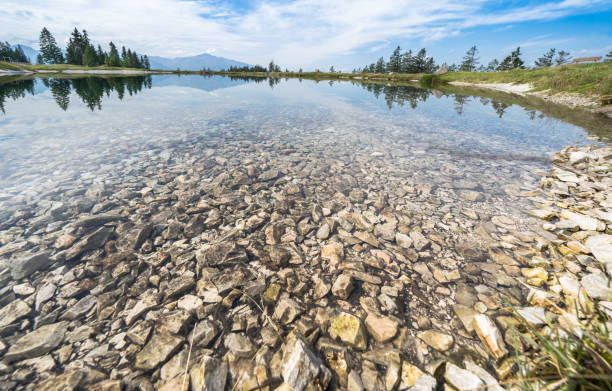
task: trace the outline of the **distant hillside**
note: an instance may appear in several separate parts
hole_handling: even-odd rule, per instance
[[[150,56],[149,58],[151,66],[151,69],[170,70],[175,70],[179,68],[182,70],[199,70],[209,68],[212,70],[217,70],[226,69],[232,66],[245,66],[249,64],[204,53],[199,55],[188,57],[167,58],[155,56]]]
[[[29,59],[32,64],[36,64],[37,57],[40,52],[37,50],[32,48],[32,47],[24,45],[20,45],[23,50],[25,54]],[[17,45],[10,45],[13,49],[17,47]]]

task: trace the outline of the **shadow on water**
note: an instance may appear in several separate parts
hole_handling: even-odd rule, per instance
[[[454,100],[453,108],[458,115],[462,115],[466,104],[479,103],[492,109],[498,117],[502,118],[508,109],[513,106],[521,106],[530,120],[554,118],[583,128],[591,134],[605,141],[612,141],[612,120],[601,114],[592,113],[585,110],[552,103],[533,96],[519,96],[487,89],[441,85],[431,90],[412,84],[399,84],[351,81],[337,81],[329,80],[329,84],[349,82],[365,89],[378,99],[384,99],[388,108],[408,106],[413,109],[429,99],[446,97]],[[134,95],[145,89],[150,89],[155,81],[160,85],[168,85],[168,81],[148,76],[100,77],[43,77],[42,82],[50,91],[58,106],[65,111],[70,103],[70,95],[73,91],[79,96],[84,104],[92,111],[102,109],[102,98],[115,92],[121,100],[127,95]],[[18,100],[35,94],[36,77],[0,77],[0,110],[5,113],[5,102],[9,99]],[[196,88],[211,90],[246,83],[267,83],[272,89],[281,82],[280,78],[237,76],[222,77],[218,76],[205,75],[198,77],[206,79],[202,83],[211,85]],[[223,79],[229,82],[218,84]]]
[[[60,108],[65,111],[68,109],[70,102],[70,94],[74,91],[81,99],[84,104],[92,111],[102,109],[102,97],[111,95],[114,91],[121,101],[127,94],[131,96],[137,94],[145,88],[152,88],[152,82],[151,76],[146,76],[114,77],[110,78],[94,77],[72,78],[41,78],[43,85],[49,89],[55,101]],[[8,97],[14,100],[25,98],[27,94],[35,95],[35,79],[17,79],[0,84],[0,110],[5,114],[5,109],[4,105]]]

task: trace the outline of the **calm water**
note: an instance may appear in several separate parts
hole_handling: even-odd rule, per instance
[[[531,167],[547,167],[547,157],[564,146],[585,140],[585,130],[528,110],[492,99],[449,94],[406,86],[287,80],[232,80],[220,77],[158,75],[144,77],[60,79],[49,78],[4,83],[0,88],[0,191],[15,194],[54,181],[54,177],[88,175],[87,167],[136,158],[135,152],[155,151],[171,143],[189,142],[209,133],[221,132],[228,137],[256,133],[264,135],[268,132],[287,132],[287,143],[295,135],[332,128],[334,137],[341,139],[349,134],[373,135],[379,143],[403,144],[414,156],[444,154],[466,166],[481,165],[483,159],[507,162],[510,168],[527,162]],[[427,170],[440,170],[439,159],[425,159]]]

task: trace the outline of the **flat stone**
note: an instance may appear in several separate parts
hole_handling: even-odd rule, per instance
[[[437,389],[437,383],[436,379],[431,376],[427,374],[424,375],[420,377],[419,377],[415,384],[408,390],[413,391],[433,391]]]
[[[203,306],[203,300],[198,297],[194,295],[185,295],[178,300],[177,305],[178,308],[195,315],[198,309]]]
[[[168,381],[163,384],[157,391],[190,391],[190,377],[188,376],[179,375]]]
[[[72,320],[77,319],[86,314],[96,304],[97,300],[95,296],[91,295],[87,295],[81,299],[75,304],[71,306],[60,316],[60,320]]]
[[[460,304],[453,305],[453,309],[465,328],[468,333],[472,333],[474,330],[474,325],[473,321],[474,317],[477,313],[473,308]]]
[[[475,331],[481,340],[485,345],[495,360],[498,360],[505,356],[507,353],[503,339],[499,330],[488,316],[480,314],[474,316],[473,322]]]
[[[46,302],[54,296],[57,288],[53,283],[48,282],[40,287],[36,295],[35,304],[35,308],[38,312],[42,306]]]
[[[149,322],[145,321],[139,323],[127,331],[126,336],[129,340],[138,345],[144,345],[147,341],[152,329],[153,328]]]
[[[449,349],[452,345],[455,339],[451,336],[435,330],[426,330],[418,333],[418,337],[422,340],[428,345],[439,351],[443,352]]]
[[[398,327],[398,322],[388,317],[382,316],[378,316],[372,313],[369,313],[365,320],[365,324],[367,329],[369,333],[376,341],[380,343],[384,343],[389,341],[394,338],[397,333]]]
[[[30,314],[31,310],[30,306],[27,303],[20,299],[16,299],[18,300],[14,300],[9,304],[0,309],[0,330],[12,324],[16,321]]]
[[[480,387],[484,386],[483,382],[481,381],[479,377],[466,370],[462,369],[451,363],[446,363],[446,370],[444,376],[445,380],[453,386],[453,387],[459,391],[477,391]]]
[[[163,365],[160,370],[160,378],[164,380],[168,380],[172,379],[181,374],[184,374],[184,371],[186,368],[188,356],[189,354],[188,349],[184,349],[176,354]]]
[[[254,345],[248,337],[241,334],[235,333],[230,333],[225,339],[224,344],[227,349],[236,357],[243,358],[247,358],[251,357],[255,350]]]
[[[191,391],[216,391],[225,390],[228,372],[228,366],[226,362],[223,362],[215,358],[205,355],[198,364],[194,365],[190,370],[189,373],[191,384]]]
[[[420,251],[424,249],[428,246],[429,246],[430,242],[426,237],[419,232],[415,231],[411,231],[413,232],[410,232],[410,239],[412,240],[414,248],[418,251]]]
[[[43,251],[32,254],[23,254],[12,260],[10,264],[11,276],[14,280],[18,280],[27,277],[36,271],[42,271],[49,267],[53,262],[48,251]]]
[[[367,346],[367,337],[361,320],[356,316],[346,312],[342,312],[332,320],[329,329],[330,336],[335,339],[338,338],[348,345],[359,350],[364,350]]]
[[[569,210],[563,210],[560,215],[562,218],[570,220],[579,225],[580,229],[590,231],[600,231],[605,229],[605,224],[597,219],[584,215],[568,211]]]
[[[372,233],[364,231],[356,231],[354,234],[355,238],[356,237],[363,242],[364,242],[374,247],[379,247],[380,245],[379,241],[378,240]]]
[[[273,316],[276,319],[282,324],[289,324],[293,322],[297,316],[301,314],[304,310],[303,307],[294,300],[289,298],[285,298],[280,300],[276,306]]]
[[[36,389],[48,391],[72,391],[76,389],[80,384],[84,376],[84,372],[79,370],[72,370],[56,376],[52,376],[43,381],[38,384]]]
[[[128,327],[145,312],[157,305],[157,295],[152,295],[147,295],[136,303],[128,312],[125,318],[125,322]]]
[[[167,299],[175,297],[188,291],[195,287],[195,281],[193,277],[189,275],[181,275],[171,280],[168,284],[168,286],[165,292],[165,298]]]
[[[612,288],[610,288],[610,281],[605,275],[597,273],[592,273],[587,275],[582,278],[581,283],[588,296],[592,298],[607,301],[612,301]]]
[[[177,310],[163,315],[155,322],[155,331],[160,334],[164,334],[168,333],[173,334],[182,334],[186,331],[187,327],[190,322],[192,318],[191,314],[181,310]]]
[[[540,307],[525,307],[517,310],[518,314],[527,322],[533,325],[543,325],[547,323],[546,313],[544,309]]]
[[[195,325],[193,333],[193,342],[194,346],[199,346],[204,347],[208,346],[217,335],[219,331],[215,324],[208,320],[204,320]]]
[[[56,348],[63,341],[67,328],[68,322],[59,322],[42,326],[20,338],[16,342],[12,344],[7,353],[5,354],[4,359],[8,362],[41,356]]]
[[[590,236],[586,241],[585,245],[591,252],[596,259],[603,264],[612,264],[612,235],[602,234]]]
[[[145,371],[153,370],[166,361],[175,353],[176,353],[183,343],[183,338],[166,334],[154,334],[144,348],[136,355],[135,364],[135,368]]]
[[[474,202],[484,200],[484,195],[481,193],[477,191],[471,190],[458,190],[458,194],[461,199]]]
[[[88,216],[80,218],[75,224],[76,228],[82,227],[87,229],[96,227],[115,221],[119,221],[123,220],[123,217],[119,215],[109,214],[97,214],[99,215]]]
[[[248,263],[248,256],[244,248],[233,242],[222,242],[213,244],[203,251],[199,251],[196,255],[198,262],[198,268],[200,269],[203,267],[225,265],[230,265],[238,263]]]
[[[87,339],[96,333],[95,329],[92,327],[87,325],[83,325],[70,332],[65,339],[70,343],[80,342]]]
[[[398,232],[395,235],[395,240],[397,244],[401,247],[406,249],[411,247],[413,242],[411,238],[408,235]]]
[[[302,391],[308,387],[308,389],[326,389],[331,379],[331,372],[324,366],[322,362],[308,347],[300,338],[294,337],[288,341],[284,350],[281,373],[284,381],[292,391]]]

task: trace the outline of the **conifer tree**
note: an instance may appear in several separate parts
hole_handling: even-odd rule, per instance
[[[383,57],[380,57],[375,66],[374,72],[377,73],[385,73],[386,69],[386,65]]]
[[[478,50],[475,44],[467,51],[465,57],[464,55],[463,61],[460,67],[460,71],[462,71],[471,72],[475,70],[478,64],[479,57],[476,57]]]
[[[58,64],[64,62],[64,58],[60,48],[58,47],[54,37],[46,27],[43,27],[39,37],[39,46],[42,57],[43,62],[46,63]]]
[[[121,65],[121,61],[116,47],[112,41],[109,44],[108,64],[106,65],[113,67],[120,67]]]
[[[612,50],[606,54],[604,61],[607,62],[612,61]]]
[[[560,50],[557,54],[557,56],[554,61],[556,62],[554,63],[558,66],[568,63],[571,58],[570,53],[563,50]]]
[[[556,48],[552,48],[535,61],[535,65],[538,67],[548,67],[552,66],[553,62],[553,58],[556,52]]]
[[[414,63],[412,54],[412,50],[410,49],[402,55],[401,62],[401,72],[404,73],[413,73]]]
[[[87,66],[87,67],[96,65],[96,53],[94,48],[90,45],[88,45],[85,49],[85,50],[82,57],[82,65]]]
[[[399,45],[398,45],[390,57],[389,62],[387,67],[389,72],[396,72],[396,73],[401,71],[401,49]]]

